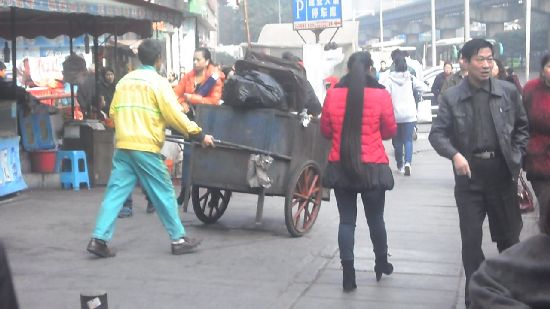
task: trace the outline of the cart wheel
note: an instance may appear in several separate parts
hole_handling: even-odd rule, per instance
[[[215,223],[224,213],[230,200],[232,192],[228,190],[224,190],[216,188],[209,188],[196,186],[192,186],[192,202],[194,211],[198,219],[207,224]]]
[[[293,178],[289,185],[285,201],[285,223],[290,234],[294,237],[299,237],[310,230],[316,220],[321,204],[322,190],[320,169],[316,163],[312,161],[308,161],[298,170],[299,172]]]

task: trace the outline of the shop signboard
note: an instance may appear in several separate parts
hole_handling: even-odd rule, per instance
[[[194,0],[196,1],[191,1],[189,5],[189,12],[202,15],[203,13],[204,15],[206,11],[206,7],[207,3],[206,0]]]
[[[342,27],[342,13],[341,0],[292,0],[293,26],[294,30],[310,30]]]
[[[19,144],[20,136],[13,136],[15,137],[4,138],[0,138],[0,196],[4,196],[12,193],[26,189],[27,187],[22,175],[21,170],[19,154]]]

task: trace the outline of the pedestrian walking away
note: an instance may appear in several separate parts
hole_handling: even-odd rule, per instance
[[[539,203],[540,214],[542,217],[543,208],[550,203],[550,158],[549,154],[550,148],[550,53],[546,53],[541,60],[541,73],[539,78],[530,81],[525,85],[523,98],[529,121],[529,126],[530,138],[525,159],[525,163],[524,167],[527,173],[527,177],[531,183]]]
[[[114,122],[116,143],[113,159],[113,166],[103,201],[100,208],[92,238],[87,247],[88,251],[100,257],[112,257],[116,253],[106,244],[113,236],[117,216],[125,200],[130,194],[138,179],[157,209],[157,213],[172,242],[171,244],[172,254],[181,254],[193,251],[198,245],[200,241],[188,237],[179,217],[174,190],[167,168],[161,158],[160,150],[165,138],[164,133],[167,124],[174,127],[189,139],[202,142],[202,146],[213,146],[213,136],[205,135],[197,124],[189,120],[182,110],[168,81],[157,73],[162,63],[161,53],[162,49],[160,42],[152,39],[146,39],[138,46],[138,56],[143,66],[129,73],[121,79],[117,85],[109,113]]]
[[[375,264],[374,269],[377,281],[381,279],[382,274],[390,275],[393,271],[393,265],[387,261],[388,253],[387,236],[384,219],[385,191],[393,189],[394,181],[388,162],[389,162],[381,139],[389,139],[396,134],[396,126],[390,94],[369,73],[373,63],[369,52],[359,52],[352,54],[347,64],[349,73],[333,88],[328,90],[323,107],[320,126],[323,136],[331,140],[331,148],[328,159],[328,165],[323,177],[323,186],[334,189],[340,218],[338,233],[338,243],[343,271],[343,291],[352,291],[356,289],[354,261],[354,245],[357,210],[357,193],[361,196],[375,256]]]
[[[519,235],[522,228],[522,222],[517,193],[517,181],[523,156],[528,142],[528,124],[520,93],[512,83],[490,77],[494,62],[492,44],[482,39],[472,39],[462,47],[462,59],[468,70],[467,77],[456,86],[450,88],[440,96],[440,104],[438,117],[434,119],[429,137],[430,142],[439,155],[452,160],[455,177],[455,198],[458,210],[462,244],[462,258],[466,279],[465,302],[469,305],[468,285],[472,274],[485,259],[482,249],[483,223],[487,215],[492,241],[497,243],[497,249],[501,252],[519,241]]]
[[[391,72],[383,84],[391,95],[394,113],[397,124],[397,134],[392,140],[397,168],[400,173],[410,177],[412,171],[413,141],[413,134],[416,126],[417,114],[414,92],[429,91],[428,87],[407,70],[407,64],[404,57],[398,56],[394,59],[395,71]]]

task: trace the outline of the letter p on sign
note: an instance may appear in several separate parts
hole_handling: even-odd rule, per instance
[[[304,0],[296,0],[296,19],[300,19],[300,14],[304,9]]]

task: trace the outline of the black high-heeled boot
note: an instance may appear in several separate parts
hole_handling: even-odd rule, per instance
[[[376,281],[380,281],[382,274],[389,275],[393,273],[393,265],[387,261],[387,254],[383,254],[385,255],[376,258],[374,270],[376,275]]]
[[[354,264],[354,260],[348,260],[346,261],[341,261],[341,262],[343,269],[343,288],[345,292],[350,292],[356,289],[357,288]]]

